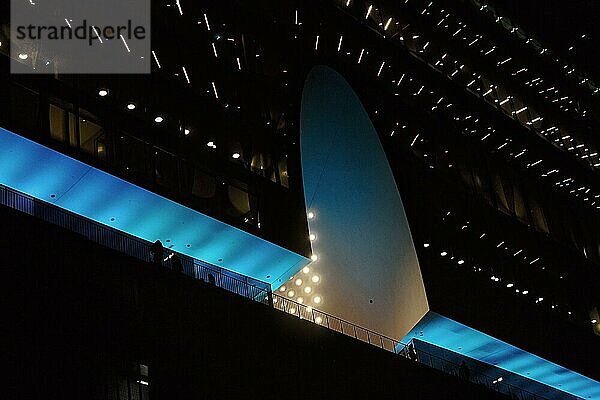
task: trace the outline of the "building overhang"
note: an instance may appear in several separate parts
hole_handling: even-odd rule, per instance
[[[161,196],[4,129],[0,128],[0,183],[31,196],[148,241],[161,240],[166,247],[186,255],[277,286],[279,279],[284,281],[311,261],[307,258],[258,237]]]
[[[432,311],[429,311],[409,333],[402,341],[407,343],[414,338],[450,351],[444,354],[444,358],[453,357],[457,358],[448,360],[459,365],[461,361],[460,356],[464,356],[489,365],[489,369],[486,375],[495,380],[502,375],[504,382],[551,400],[564,398],[564,392],[586,399],[600,399],[600,383],[587,377],[530,353],[505,342]],[[568,346],[568,334],[563,345]],[[508,373],[501,373],[502,369]],[[548,390],[547,386],[555,390]]]

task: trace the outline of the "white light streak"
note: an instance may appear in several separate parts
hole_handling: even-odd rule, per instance
[[[417,134],[413,140],[411,144],[411,147],[414,146],[414,145],[419,137],[419,134]]]
[[[380,76],[383,68],[385,64],[385,61],[383,61],[381,65],[377,74],[378,78]]]
[[[216,99],[220,99],[219,98],[216,86],[214,81],[212,82],[211,82],[213,89],[214,94]]]
[[[386,30],[386,32],[388,28],[392,21],[392,20],[391,16],[386,23],[384,27],[384,30]]]
[[[129,53],[131,52],[129,47],[123,36],[124,35],[120,35],[120,37],[124,44],[126,48]]]
[[[515,114],[517,114],[517,115],[526,110],[527,110],[527,107],[522,107],[522,108],[516,111]]]
[[[161,69],[162,68],[157,56],[155,52],[156,51],[152,51],[152,54],[155,61],[159,69]]]
[[[103,43],[103,42],[95,26],[92,26],[93,29],[95,34],[96,34],[96,36],[99,40],[102,45]],[[126,46],[128,51],[129,51],[129,47],[128,49],[126,42],[125,44]],[[121,37],[123,40],[124,41],[122,34]]]
[[[208,14],[204,13],[204,18],[208,32],[209,31],[211,30],[207,15]]]

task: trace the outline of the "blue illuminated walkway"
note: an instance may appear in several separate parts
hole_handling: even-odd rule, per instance
[[[406,343],[414,338],[484,363],[490,366],[490,371],[499,368],[515,375],[505,375],[503,379],[508,383],[544,397],[551,399],[561,399],[560,390],[582,398],[596,400],[600,399],[600,383],[594,380],[513,346],[434,312],[429,312],[409,333],[402,341]],[[544,388],[535,381],[558,390],[554,396],[548,392],[543,392]]]
[[[0,127],[0,183],[36,198],[148,241],[153,242],[158,239],[175,251],[268,283],[278,288],[279,279],[285,280],[308,264],[310,260],[300,255],[191,209],[48,148],[6,130]]]

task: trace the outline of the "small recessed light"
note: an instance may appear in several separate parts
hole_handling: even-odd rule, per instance
[[[101,97],[106,97],[109,93],[110,92],[106,89],[101,89],[100,91],[99,89],[98,95]]]
[[[442,256],[446,256],[448,253],[445,251],[443,251],[439,254]]]
[[[24,60],[26,60],[28,57],[28,55],[24,53],[21,53],[18,55],[19,59]]]
[[[154,121],[157,123],[161,123],[165,120],[164,119],[162,116],[159,116],[155,117]]]
[[[431,245],[428,243],[424,243],[423,247],[424,245],[424,248],[427,248]]]
[[[240,154],[236,152],[237,153],[233,153],[232,158],[237,159],[238,159],[242,156]]]
[[[591,322],[591,323],[596,324],[597,322],[597,320],[596,319],[592,319]]]
[[[130,103],[127,105],[127,109],[130,110],[135,110],[136,108],[136,104],[132,103]]]
[[[186,136],[190,134],[191,133],[190,129],[186,128],[184,129],[184,133]]]

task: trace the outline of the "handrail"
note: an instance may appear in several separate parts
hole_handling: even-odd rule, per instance
[[[149,242],[95,221],[32,197],[0,184],[0,204],[69,230],[82,236],[91,241],[141,260],[147,262],[152,262],[150,249],[153,244]],[[270,295],[271,289],[269,284],[222,268],[173,251],[166,248],[164,252],[165,256],[160,265],[171,270],[177,269],[173,264],[174,256],[178,257],[181,264],[181,274],[210,283],[229,291],[261,303],[270,304]]]
[[[414,345],[419,339],[412,339],[400,354],[409,359],[458,377],[476,384],[482,385],[493,390],[520,400],[548,400],[547,398],[533,393],[517,386],[505,382],[502,375],[502,371],[506,374],[514,374],[495,366],[490,365],[491,369],[497,370],[498,374],[494,378],[480,371],[472,369],[473,367],[467,367],[465,372],[464,367],[443,357],[425,351]],[[560,391],[563,399],[568,400],[583,400],[582,398],[554,388],[554,390]],[[525,380],[530,378],[521,377]]]
[[[273,304],[274,308],[287,313],[312,322],[318,325],[320,325],[375,346],[398,354],[406,345],[400,341],[381,334],[321,311],[287,298],[276,293],[273,293]]]
[[[447,373],[460,376],[460,366],[448,360],[416,348],[412,340],[408,343],[404,343],[399,340],[391,338],[301,303],[272,292],[269,284],[178,253],[167,249],[168,255],[162,260],[161,265],[170,270],[176,270],[173,260],[176,254],[181,263],[180,273],[193,278],[204,281],[226,290],[335,331]],[[0,184],[0,204],[33,216],[81,235],[91,241],[147,262],[152,262],[150,254],[151,243],[27,195]],[[472,382],[484,385],[488,388],[521,400],[549,400],[543,397],[478,372],[467,379]],[[584,400],[579,397],[562,392],[571,399]]]
[[[273,292],[273,308],[284,312],[362,341],[441,371],[470,381],[485,386],[490,389],[513,397],[520,400],[548,400],[547,398],[537,395],[526,390],[491,377],[479,371],[473,371],[468,378],[460,375],[461,366],[453,362],[415,347],[413,339],[407,343],[391,338],[324,312],[307,305],[300,303]],[[561,391],[569,399],[584,400],[579,397]],[[499,371],[505,371],[500,368],[491,366]]]

